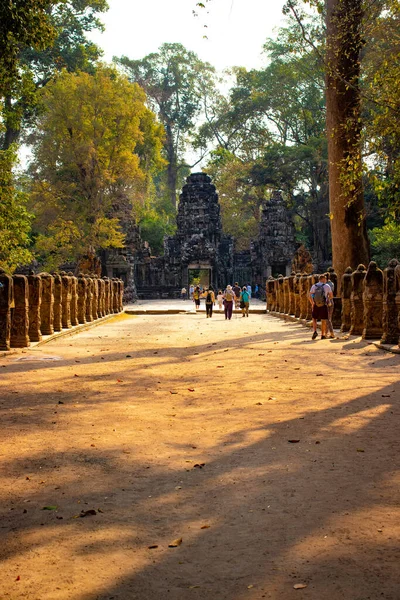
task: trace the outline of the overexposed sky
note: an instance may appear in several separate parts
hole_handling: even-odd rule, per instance
[[[192,12],[196,7],[196,0],[109,0],[109,11],[101,16],[106,28],[104,33],[93,32],[90,37],[104,50],[104,59],[109,63],[113,56],[125,55],[133,59],[139,59],[152,52],[156,52],[160,45],[165,42],[173,43],[178,42],[198,54],[199,58],[209,62],[219,70],[234,66],[243,66],[247,68],[259,68],[265,63],[261,55],[264,41],[273,35],[273,30],[283,22],[282,7],[285,0],[211,0],[204,9],[197,9],[199,16],[194,18]],[[203,35],[207,35],[209,39],[203,39]]]

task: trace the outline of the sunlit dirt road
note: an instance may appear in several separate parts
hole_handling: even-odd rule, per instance
[[[89,331],[0,359],[1,459],[0,519],[0,600],[59,600],[254,600],[264,598],[279,600],[400,600],[399,502],[400,410],[400,358],[357,340],[310,341],[310,330],[265,315],[235,316],[229,323],[217,314],[210,320],[201,315],[120,316]]]

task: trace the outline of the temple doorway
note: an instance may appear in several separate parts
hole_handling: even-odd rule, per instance
[[[188,279],[189,287],[191,284],[196,285],[200,285],[203,289],[209,287],[211,283],[211,268],[188,268]]]

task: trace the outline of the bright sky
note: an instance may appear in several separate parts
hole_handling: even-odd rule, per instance
[[[104,33],[93,32],[91,37],[105,52],[104,57],[106,61],[111,61],[113,56],[125,55],[133,59],[139,59],[152,52],[156,51],[163,42],[178,42],[198,54],[199,58],[209,62],[219,70],[233,66],[243,66],[249,68],[260,68],[264,62],[261,54],[264,41],[273,35],[273,31],[283,20],[282,9],[285,0],[211,0],[204,9],[198,9],[199,17],[194,17],[192,12],[196,7],[196,0],[109,0],[109,11],[101,16],[106,28]],[[207,35],[209,39],[203,39],[203,35]]]

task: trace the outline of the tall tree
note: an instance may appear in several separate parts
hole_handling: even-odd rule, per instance
[[[165,156],[168,162],[167,171],[167,183],[168,193],[171,204],[175,209],[177,194],[177,184],[180,170],[187,167],[183,155],[188,136],[193,130],[203,105],[204,87],[212,84],[214,69],[207,63],[202,62],[195,53],[187,50],[179,43],[173,44],[167,43],[162,45],[157,53],[152,53],[139,60],[132,60],[125,56],[113,59],[123,68],[130,80],[138,83],[146,92],[152,107],[158,115],[165,128]]]
[[[162,127],[145,104],[146,98],[144,91],[136,84],[131,83],[113,67],[99,66],[93,75],[83,73],[71,74],[66,71],[47,85],[43,93],[44,111],[39,120],[34,139],[33,187],[31,201],[36,217],[34,231],[37,236],[36,246],[48,265],[55,266],[67,259],[78,259],[84,255],[92,256],[101,248],[122,247],[123,237],[113,208],[146,192],[147,174],[162,164],[161,153],[163,137]]]
[[[348,266],[355,268],[358,263],[367,263],[369,259],[369,245],[366,226],[362,176],[361,139],[360,67],[361,52],[364,44],[362,33],[363,7],[363,0],[326,0],[326,26],[327,30],[326,53],[326,95],[329,174],[329,189],[332,239],[333,265],[337,273],[341,275]]]

